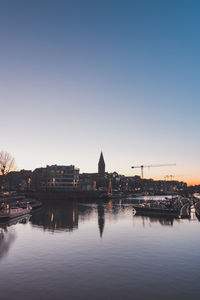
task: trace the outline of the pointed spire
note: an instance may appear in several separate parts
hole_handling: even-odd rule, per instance
[[[104,160],[103,153],[101,152],[98,165],[98,172],[100,176],[104,176],[105,174],[105,164]]]

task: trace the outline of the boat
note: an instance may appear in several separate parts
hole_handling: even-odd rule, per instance
[[[171,215],[177,216],[179,215],[179,211],[176,210],[171,208],[164,207],[160,205],[153,205],[148,203],[144,203],[142,204],[134,204],[133,207],[135,211],[136,209],[136,215],[137,213],[142,214],[147,214],[145,213],[152,214]]]
[[[29,205],[30,205],[33,211],[34,210],[40,208],[42,206],[42,202],[32,199],[31,198],[28,202],[27,200],[25,201],[18,202],[18,206],[20,206],[22,208],[26,208],[28,204]]]
[[[7,220],[18,217],[29,214],[31,212],[32,208],[28,203],[26,207],[11,206],[7,204],[2,207],[1,206],[0,213],[0,220]]]
[[[7,218],[0,220],[0,229],[2,228],[6,228],[17,224],[18,223],[24,223],[22,224],[28,223],[29,220],[31,216],[30,214],[25,214],[27,215],[24,215],[17,217],[9,219],[5,219]]]

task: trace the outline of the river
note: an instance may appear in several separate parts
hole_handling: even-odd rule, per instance
[[[1,226],[0,231],[0,300],[65,299],[121,299],[168,299],[172,300],[187,299],[199,299],[200,257],[200,224],[193,213],[191,220],[184,220],[169,218],[160,218],[134,215],[132,205],[123,201],[119,201],[104,203],[98,203],[59,202],[55,201],[44,205],[41,209],[33,212],[29,220],[8,226]]]

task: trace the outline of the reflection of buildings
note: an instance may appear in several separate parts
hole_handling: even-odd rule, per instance
[[[74,231],[72,230],[77,229],[80,222],[88,221],[91,218],[97,218],[100,237],[102,237],[104,232],[105,224],[105,218],[107,212],[110,220],[116,220],[123,214],[129,213],[131,217],[133,212],[133,208],[131,204],[128,203],[122,204],[118,201],[110,201],[107,203],[102,202],[96,203],[92,203],[82,204],[75,201],[67,201],[69,202],[61,201],[52,201],[47,203],[43,205],[42,209],[32,214],[31,222],[33,226],[38,226],[45,230],[48,230],[53,232],[58,231]],[[145,224],[145,221],[152,223],[159,223],[164,226],[172,226],[174,221],[174,217],[156,216],[137,216],[137,215],[133,218],[140,218]]]
[[[55,231],[56,230],[60,230],[73,231],[74,228],[78,228],[78,206],[73,202],[65,202],[59,203],[52,203],[44,205],[42,209],[39,211],[35,213],[33,213],[31,220],[32,224],[41,227],[45,230]]]
[[[73,201],[64,202],[64,201],[58,202],[52,202],[44,204],[42,208],[38,211],[32,214],[31,221],[32,225],[40,227],[46,230],[53,231],[51,232],[58,231],[72,231],[78,228],[79,221],[83,221],[91,217],[93,212],[97,210],[98,225],[101,238],[102,237],[105,223],[105,208],[103,203],[95,204],[89,204],[85,205],[83,204],[79,204]]]
[[[145,227],[145,221],[152,223],[158,223],[158,222],[163,226],[173,226],[173,225],[175,218],[170,216],[159,216],[153,215],[155,216],[147,215],[140,215],[137,214],[133,216],[135,217],[142,218],[143,224]]]
[[[59,203],[58,202],[50,203],[45,204],[42,209],[32,214],[31,221],[33,225],[41,227],[45,230],[49,230],[53,232],[58,230],[67,231],[72,231],[78,228],[79,219],[83,222],[85,218],[87,220],[97,206],[98,220],[98,224],[100,235],[102,238],[104,228],[105,220],[105,211],[103,203],[95,205],[87,204],[89,205],[82,205],[72,201],[65,202],[63,201]]]
[[[97,205],[98,217],[98,224],[100,235],[101,239],[102,237],[104,228],[105,220],[105,213],[103,204],[99,204]]]

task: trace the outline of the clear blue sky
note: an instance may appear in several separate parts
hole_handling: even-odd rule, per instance
[[[22,0],[0,0],[0,75],[1,129],[0,149],[8,151],[14,155],[19,168],[31,169],[48,164],[75,164],[83,172],[96,171],[98,158],[102,149],[105,158],[107,171],[116,171],[127,175],[138,174],[139,170],[131,170],[131,164],[177,163],[177,167],[146,170],[146,177],[162,178],[166,175],[173,174],[179,179],[200,183],[199,136],[200,124],[199,120],[200,102],[200,34],[200,2],[192,0],[155,1],[151,0],[142,1],[114,0],[100,1],[74,0],[68,1]]]

